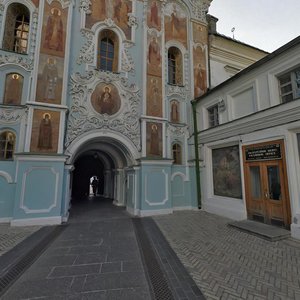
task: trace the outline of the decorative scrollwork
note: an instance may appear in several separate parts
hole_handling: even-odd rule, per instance
[[[206,23],[207,22],[206,17],[206,15],[211,4],[212,0],[201,0],[203,1],[195,0],[190,0],[191,2],[192,7],[192,11],[195,17],[201,21]]]
[[[140,92],[136,85],[131,84],[124,78],[117,74],[101,71],[94,70],[81,75],[77,73],[71,76],[71,85],[70,92],[72,99],[72,103],[69,114],[68,120],[66,140],[65,145],[67,147],[79,136],[87,132],[98,129],[104,130],[107,129],[123,134],[125,137],[129,138],[139,151],[141,150],[140,139],[141,134],[140,131],[139,119],[140,103]],[[90,108],[91,95],[96,84],[101,82],[110,83],[115,85],[120,92],[120,96],[123,103],[122,107],[122,111],[115,116],[110,116],[106,114],[99,114]]]
[[[95,46],[93,42],[95,33],[93,31],[86,29],[81,29],[81,34],[86,38],[86,42],[85,43],[80,51],[79,56],[77,59],[77,62],[79,65],[83,63],[93,63],[94,59],[94,56]]]
[[[168,123],[167,126],[167,130],[168,134],[174,137],[178,137],[177,138],[186,136],[188,133],[188,128],[187,126],[177,125],[172,124]]]
[[[4,107],[0,107],[0,123],[7,124],[12,124],[20,122],[23,117],[27,115],[28,109],[26,108],[14,108]]]
[[[91,1],[89,0],[81,0],[80,3],[79,8],[80,12],[82,10],[87,14],[91,14],[90,5],[91,7]]]

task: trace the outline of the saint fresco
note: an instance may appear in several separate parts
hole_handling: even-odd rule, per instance
[[[187,45],[187,19],[186,14],[183,10],[178,4],[174,3],[170,3],[166,5],[165,10],[165,38],[166,42],[167,42],[171,40],[176,40],[180,42],[186,47]]]
[[[147,73],[151,75],[158,76],[162,77],[162,66],[161,45],[161,38],[157,37],[155,33],[150,34],[152,35],[148,35],[148,44],[147,65]]]
[[[6,74],[5,89],[3,104],[12,105],[20,105],[22,100],[22,96],[23,82],[24,79],[22,75],[14,73]]]
[[[156,0],[151,0],[149,1],[148,2],[149,7],[148,5],[147,23],[149,28],[154,28],[158,30],[159,32],[161,29],[161,2]]]
[[[206,92],[207,88],[207,81],[206,54],[206,47],[203,47],[199,45],[194,47],[193,51],[194,59],[194,97],[198,97],[202,95]]]
[[[96,87],[91,97],[91,102],[94,109],[100,114],[114,115],[115,114],[120,110],[121,105],[121,101],[118,90],[117,89],[114,85],[110,84],[99,83]]]
[[[66,36],[67,16],[67,9],[62,9],[60,4],[55,0],[50,6],[46,1],[45,8],[45,14],[43,22],[42,45],[41,52],[46,54],[64,57],[65,43]]]
[[[92,0],[91,5],[91,14],[86,15],[86,28],[92,28],[92,26],[98,22],[101,22],[109,18],[113,20],[116,24],[118,26],[122,29],[125,34],[127,39],[131,40],[131,28],[128,24],[128,18],[129,18],[128,14],[132,12],[132,2],[128,0]]]
[[[42,102],[57,104],[61,103],[62,86],[63,68],[63,59],[61,58],[49,56],[41,54],[40,57],[39,71],[38,76],[37,89],[37,93],[36,95],[37,101]]]
[[[162,84],[161,79],[160,77],[148,76],[147,79],[147,115],[152,116],[158,117],[162,117]]]
[[[200,24],[193,22],[193,39],[194,43],[200,43],[204,45],[208,44],[208,40],[207,27],[201,24]]]
[[[154,157],[158,157],[156,156],[162,157],[162,124],[160,123],[147,123],[146,131],[147,133],[147,156]]]
[[[170,118],[171,122],[176,123],[180,122],[180,103],[178,101],[174,100],[172,102],[171,100],[170,114]]]
[[[30,151],[33,152],[52,153],[56,153],[58,149],[59,126],[60,124],[60,113],[56,111],[35,110],[33,116],[31,143]]]

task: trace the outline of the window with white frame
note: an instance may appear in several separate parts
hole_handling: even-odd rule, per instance
[[[218,125],[219,125],[219,117],[218,104],[212,106],[208,108],[207,107],[208,117],[208,126],[210,127],[214,127]]]
[[[296,99],[300,98],[300,68],[298,68],[294,70],[283,75],[279,77],[278,78],[279,82],[279,86],[281,101],[282,103],[286,103]]]

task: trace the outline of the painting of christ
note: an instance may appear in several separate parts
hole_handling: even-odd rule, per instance
[[[150,157],[162,157],[162,124],[160,123],[149,123],[151,122],[147,123],[146,131],[147,135],[147,148],[146,146],[147,152],[147,156]]]

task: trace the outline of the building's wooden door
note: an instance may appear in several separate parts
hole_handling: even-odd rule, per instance
[[[290,224],[290,216],[289,199],[287,185],[287,180],[284,159],[284,149],[282,149],[283,143],[279,141],[281,149],[281,158],[270,160],[261,160],[247,161],[245,155],[245,146],[244,149],[244,160],[245,180],[246,200],[248,217],[251,219],[258,220],[269,224],[283,226],[288,228]],[[259,149],[263,149],[263,145],[261,144]]]

